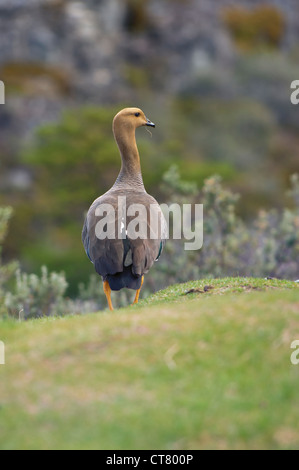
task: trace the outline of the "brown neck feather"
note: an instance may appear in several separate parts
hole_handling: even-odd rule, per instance
[[[121,188],[131,187],[136,188],[144,188],[141,170],[139,153],[136,141],[135,131],[134,127],[122,125],[115,123],[113,127],[114,136],[120,152],[122,160],[122,166],[118,177],[115,183],[114,187]]]

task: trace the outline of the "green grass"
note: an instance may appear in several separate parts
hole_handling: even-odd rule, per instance
[[[298,393],[299,367],[290,364],[291,342],[299,337],[299,284],[285,281],[236,278],[198,281],[170,287],[135,306],[115,312],[36,320],[23,323],[7,320],[0,322],[0,339],[6,344],[6,365],[0,367],[0,449],[266,449],[299,449],[299,397]]]

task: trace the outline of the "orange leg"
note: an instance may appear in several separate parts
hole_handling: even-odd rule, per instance
[[[111,289],[108,281],[104,281],[103,285],[103,289],[106,296],[109,308],[112,312],[114,310],[113,307],[111,297]]]
[[[138,304],[140,294],[142,286],[143,286],[144,280],[144,276],[142,276],[141,285],[140,289],[138,290],[137,290],[134,302],[133,301],[133,305],[136,304]]]

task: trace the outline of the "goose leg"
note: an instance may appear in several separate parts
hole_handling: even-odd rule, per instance
[[[142,286],[143,286],[144,280],[144,276],[142,276],[141,285],[140,289],[138,290],[137,290],[134,302],[133,301],[133,305],[136,304],[138,304],[140,294]]]
[[[103,289],[106,296],[109,308],[112,312],[114,310],[113,307],[111,297],[111,289],[108,281],[104,281],[103,285]]]

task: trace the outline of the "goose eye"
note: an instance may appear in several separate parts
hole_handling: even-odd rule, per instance
[[[139,117],[140,115],[140,113],[138,112],[134,114],[136,115],[134,116]]]

